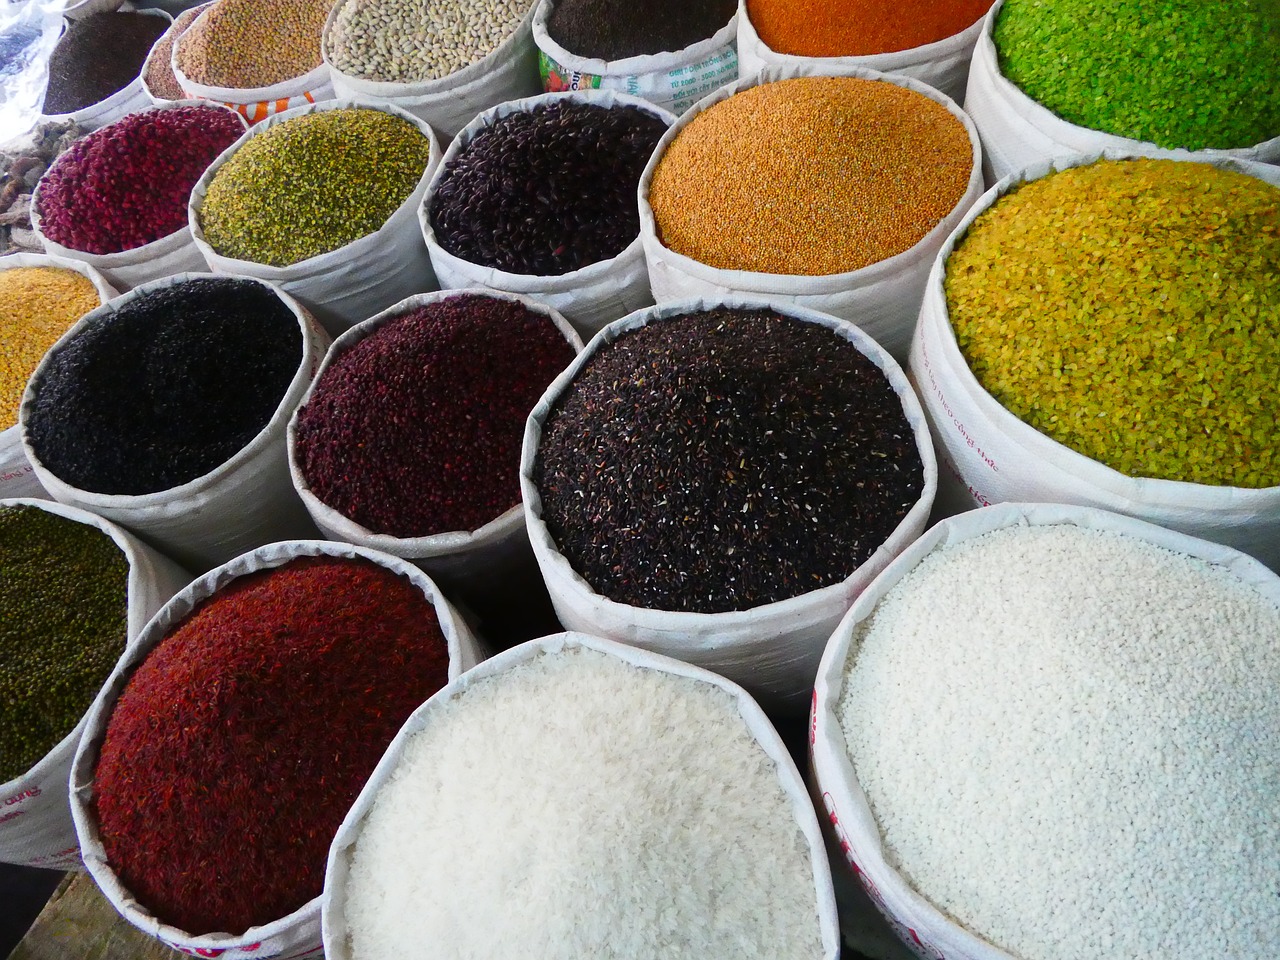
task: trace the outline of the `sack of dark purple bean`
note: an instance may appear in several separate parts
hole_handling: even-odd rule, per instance
[[[133,531],[194,571],[202,571],[263,543],[314,535],[314,529],[289,480],[285,433],[288,421],[329,344],[328,336],[293,298],[267,283],[248,277],[184,274],[143,285],[87,314],[47,353],[26,387],[20,412],[23,447],[38,479],[56,500],[93,511]]]
[[[653,302],[645,266],[635,194],[641,171],[662,134],[675,119],[672,114],[638,98],[605,90],[562,94],[546,94],[500,105],[479,115],[454,139],[431,181],[419,211],[421,227],[441,289],[477,287],[526,295],[559,311],[587,338],[609,322]]]
[[[856,326],[826,314],[776,302],[723,299],[682,301],[639,311],[608,326],[549,388],[529,418],[520,467],[529,537],[561,624],[703,665],[740,683],[765,703],[789,712],[805,710],[822,648],[839,619],[874,576],[925,529],[937,483],[936,461],[920,404],[895,360]]]

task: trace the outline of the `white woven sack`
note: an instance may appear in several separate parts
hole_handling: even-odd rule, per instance
[[[582,340],[561,314],[551,308],[522,296],[485,290],[454,290],[415,295],[348,330],[333,343],[307,392],[289,422],[287,436],[290,472],[293,485],[319,531],[332,539],[382,551],[410,561],[448,584],[464,583],[479,587],[495,578],[495,574],[529,552],[522,507],[520,503],[473,531],[455,531],[426,536],[406,538],[373,532],[321,501],[308,485],[297,458],[296,433],[299,413],[311,400],[316,384],[335,360],[388,321],[416,309],[461,294],[476,293],[518,302],[533,312],[547,316],[577,353],[583,349]]]
[[[76,123],[88,133],[133,113],[148,109],[153,105],[151,98],[145,93],[140,75],[122,88],[99,102],[69,113],[57,114],[43,114],[41,120],[63,123]],[[166,12],[156,9],[135,10],[134,13],[157,16],[171,22],[172,18]],[[103,12],[110,7],[91,10],[87,8],[74,14],[76,18],[87,16],[93,12]]]
[[[854,322],[898,360],[905,359],[931,263],[943,241],[982,192],[981,147],[976,129],[966,114],[943,94],[911,78],[886,74],[856,66],[831,67],[818,60],[779,66],[765,66],[757,76],[719,89],[679,118],[661,139],[642,176],[639,187],[641,235],[653,297],[659,304],[689,298],[739,295],[782,299]],[[951,212],[911,249],[858,270],[822,276],[784,275],[714,268],[668,248],[658,238],[655,218],[648,197],[655,169],[671,142],[703,111],[741,91],[777,80],[813,76],[854,77],[891,83],[910,89],[943,105],[964,124],[973,149],[973,167],[965,193]]]
[[[711,36],[678,51],[631,57],[613,61],[575,55],[551,38],[546,25],[554,7],[554,0],[538,0],[533,19],[533,39],[537,49],[543,89],[550,92],[602,89],[636,96],[678,115],[693,106],[699,99],[720,87],[739,79],[739,66],[736,45],[737,25],[736,16]]]
[[[783,67],[813,64],[825,69],[848,65],[907,76],[936,89],[958,103],[964,99],[973,50],[982,29],[981,19],[957,34],[935,42],[901,51],[868,55],[837,57],[807,57],[780,53],[769,48],[759,35],[750,20],[746,0],[739,0],[737,38],[740,76],[744,79],[756,77],[765,67]]]
[[[946,259],[975,218],[1015,185],[1045,176],[1052,171],[1090,163],[1102,156],[1123,160],[1128,154],[1104,154],[1039,162],[1020,174],[1005,178],[983,196],[943,245],[931,273],[910,358],[910,374],[927,414],[945,468],[940,474],[939,507],[949,512],[1008,501],[1056,502],[1090,506],[1129,515],[1244,551],[1280,570],[1280,487],[1251,489],[1126,476],[1047,437],[1006,410],[979,384],[963,358],[950,323],[943,286]],[[1248,174],[1280,187],[1280,168],[1238,160],[1215,160],[1212,165]]]
[[[87,714],[75,728],[26,773],[0,786],[0,862],[64,870],[80,868],[80,854],[68,799],[69,778],[73,757],[88,723]],[[28,505],[101,529],[120,547],[128,563],[126,641],[130,650],[154,613],[191,579],[185,571],[119,527],[88,512],[46,500],[22,498],[0,500],[2,506]]]
[[[347,0],[333,5],[325,25],[321,51],[337,98],[351,97],[390,103],[427,122],[446,139],[451,139],[479,113],[507,101],[535,95],[541,90],[538,74],[537,53],[531,36],[532,7],[514,32],[496,48],[477,62],[438,79],[403,83],[371,80],[343,73],[331,63],[330,41],[338,11],[348,3],[359,3],[365,0]]]
[[[869,335],[849,322],[789,303],[739,297],[723,297],[663,304],[636,312],[604,328],[552,384],[529,416],[522,453],[521,485],[530,541],[558,618],[565,627],[635,645],[712,670],[743,686],[769,709],[802,713],[809,705],[814,674],[825,643],[836,623],[874,576],[923,531],[928,520],[937,485],[937,466],[923,411],[900,366]],[[891,534],[854,573],[841,582],[788,599],[744,610],[710,614],[641,608],[614,601],[596,592],[571,566],[558,549],[542,517],[542,502],[532,474],[547,416],[591,357],[618,336],[655,320],[722,307],[771,310],[830,329],[852,343],[882,370],[901,402],[922,460],[924,485],[920,497]]]
[[[335,100],[299,107],[275,115],[251,128],[213,162],[193,189],[189,209],[191,233],[208,266],[216,273],[239,274],[265,280],[297,298],[333,336],[410,295],[439,288],[415,215],[440,158],[438,140],[429,125],[395,106],[361,99]],[[361,107],[383,111],[413,123],[430,141],[430,160],[412,194],[390,216],[378,230],[336,249],[287,266],[273,266],[221,256],[206,242],[200,223],[200,211],[210,183],[219,170],[247,140],[278,124],[303,115],[351,107]]]
[[[1231,158],[1275,163],[1280,161],[1280,136],[1246,148],[1225,150],[1207,149],[1194,151],[1161,148],[1154,144],[1092,130],[1065,121],[1029,97],[1001,74],[992,32],[1004,0],[997,0],[983,21],[983,26],[974,51],[964,106],[977,127],[984,147],[987,182],[992,183],[1012,173],[1042,161],[1065,155],[1115,151],[1140,156],[1189,160]]]
[[[223,933],[194,935],[160,921],[133,898],[108,861],[93,810],[94,780],[98,758],[112,711],[131,677],[150,653],[199,603],[235,579],[260,570],[276,568],[297,557],[326,556],[367,559],[408,578],[433,605],[449,649],[449,681],[453,681],[484,659],[486,653],[457,612],[423,572],[405,560],[349,544],[314,540],[299,540],[264,545],[204,574],[176,595],[156,614],[107,681],[87,716],[85,733],[76,752],[70,775],[71,809],[85,867],[114,908],[130,923],[168,946],[192,956],[216,956],[224,960],[299,960],[322,957],[320,926],[321,896],[316,897],[290,914],[236,936]]]
[[[932,552],[1006,527],[1066,524],[1127,535],[1220,566],[1280,603],[1280,582],[1260,564],[1234,550],[1105,511],[1063,505],[1010,503],[960,515],[938,523],[902,553],[860,596],[831,637],[818,672],[814,698],[811,759],[818,793],[844,852],[861,883],[905,943],[923,960],[1020,960],[962,926],[923,898],[901,873],[887,863],[879,830],[846,748],[837,712],[854,633],[872,612],[877,602]]]
[[[327,335],[292,297],[266,283],[295,314],[302,336],[302,357],[294,376],[270,421],[246,446],[211,472],[171,489],[141,495],[105,494],[82,490],[61,480],[40,462],[31,445],[25,423],[51,357],[98,317],[112,313],[142,294],[201,277],[197,274],[183,274],[146,284],[84,316],[47,355],[27,385],[20,414],[23,448],[40,482],[55,500],[94,512],[125,527],[193,571],[203,571],[262,544],[278,540],[314,535],[314,528],[289,479],[285,434],[289,417],[307,389],[330,340]]]
[[[602,106],[629,105],[647,111],[669,124],[675,122],[674,114],[635,96],[605,90],[543,94],[499,105],[474,118],[453,141],[432,178],[418,212],[420,228],[441,288],[446,290],[479,287],[489,290],[527,295],[561,312],[584,338],[589,338],[604,326],[627,313],[653,304],[643,250],[639,237],[618,255],[561,275],[545,276],[513,273],[467,261],[446,251],[436,238],[428,213],[440,181],[452,162],[477,134],[502,117],[563,99]]]
[[[322,903],[323,939],[327,960],[352,960],[345,912],[352,851],[380,789],[394,777],[410,738],[429,726],[443,705],[465,693],[473,685],[493,678],[539,656],[580,648],[596,651],[637,667],[690,678],[725,691],[735,699],[739,713],[759,747],[776,763],[779,780],[790,802],[812,860],[824,960],[835,960],[839,955],[840,939],[828,860],[817,818],[803,779],[771,722],[754,700],[740,686],[716,674],[682,662],[602,638],[575,632],[565,632],[520,644],[480,664],[430,698],[404,724],[360,794],[337,833],[329,852]],[[663,955],[657,944],[653,955]]]
[[[94,268],[122,293],[138,285],[180,273],[209,272],[209,267],[194,240],[189,224],[162,238],[132,249],[109,254],[95,254],[67,247],[49,238],[43,231],[39,209],[42,184],[50,171],[46,171],[33,192],[30,209],[32,229],[48,254],[71,260],[79,260]],[[149,101],[149,105],[139,112],[173,109],[184,106],[214,107],[218,105],[194,100],[168,101],[156,104]]]
[[[44,499],[50,496],[38,480],[22,446],[20,426],[16,424],[0,432],[0,498],[33,497]],[[118,292],[94,268],[80,261],[43,254],[18,253],[0,257],[0,271],[21,267],[58,267],[72,270],[88,278],[93,283],[102,304],[115,297]]]
[[[182,33],[194,20],[198,16],[212,4],[213,0],[206,2],[182,11],[175,17],[172,25],[154,46],[144,62],[141,74],[143,90],[154,104],[161,105],[171,102],[167,98],[160,96],[152,90],[146,79],[149,71],[154,61],[157,57],[157,49],[161,43]],[[170,62],[165,65],[172,70]],[[169,51],[172,57],[172,44]]]

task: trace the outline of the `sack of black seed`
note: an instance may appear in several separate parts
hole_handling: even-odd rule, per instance
[[[527,295],[558,310],[587,338],[618,317],[653,303],[641,243],[635,188],[652,151],[675,116],[639,98],[605,90],[566,94],[546,94],[500,105],[476,117],[452,142],[429,185],[418,216],[437,278],[443,289],[478,287]]]
[[[778,302],[724,299],[683,301],[638,312],[609,325],[550,387],[529,418],[521,464],[521,481],[530,539],[560,621],[567,627],[617,639],[703,666],[739,682],[770,708],[790,712],[805,711],[822,648],[839,619],[873,577],[924,530],[937,484],[936,462],[921,406],[898,365],[874,340],[845,320]]]

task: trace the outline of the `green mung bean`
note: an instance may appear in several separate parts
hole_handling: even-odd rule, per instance
[[[1104,161],[1055,173],[1017,188],[977,218],[947,261],[945,286],[950,317],[961,349],[978,381],[1010,412],[1051,438],[1126,475],[1253,488],[1280,485],[1280,394],[1275,385],[1280,363],[1280,189],[1247,175],[1203,164],[1158,160]]]
[[[126,647],[128,561],[109,535],[93,526],[26,505],[0,506],[0,705],[0,782],[6,782],[26,772],[75,728]]]

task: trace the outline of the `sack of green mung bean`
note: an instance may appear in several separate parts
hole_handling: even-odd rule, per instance
[[[608,11],[580,0],[538,0],[533,19],[533,39],[536,43],[543,88],[549,92],[603,89],[637,96],[679,115],[708,93],[739,78],[735,41],[737,21],[732,2],[693,4],[665,3],[654,5],[614,3]],[[666,44],[653,44],[663,33],[671,35]]]
[[[944,245],[931,274],[909,365],[944,460],[938,502],[951,512],[989,503],[1025,500],[1076,503],[1121,512],[1240,549],[1280,568],[1280,446],[1275,438],[1277,345],[1280,341],[1280,239],[1274,227],[1280,204],[1280,168],[1241,161],[1192,162],[1098,155],[1041,163],[1002,181],[984,196]]]
[[[949,98],[915,80],[851,66],[829,67],[817,61],[764,69],[758,76],[720,89],[683,115],[662,138],[640,181],[641,234],[653,296],[657,302],[729,293],[784,299],[855,322],[896,358],[905,358],[931,262],[945,238],[982,191],[981,150],[973,123]]]
[[[392,105],[356,100],[334,100],[288,110],[256,125],[213,163],[192,190],[189,214],[194,239],[213,271],[253,276],[274,284],[297,298],[334,336],[408,296],[439,288],[417,221],[417,210],[441,156],[435,134],[425,122]]]
[[[503,102],[537,94],[540,89],[531,26],[533,7],[528,0],[503,0],[496,2],[457,0],[432,5],[430,21],[422,22],[422,4],[395,0],[340,0],[331,10],[324,29],[322,51],[337,97],[359,97],[393,104],[431,124],[446,140],[453,137],[478,114]]]
[[[867,583],[925,528],[936,487],[936,462],[920,405],[896,362],[864,332],[846,321],[779,301],[720,298],[661,305],[632,314],[606,327],[549,387],[527,422],[520,476],[530,541],[561,624],[705,666],[740,683],[771,708],[794,713],[806,710],[821,649],[835,624]]]
[[[1180,0],[1174,11],[1153,19],[1142,0],[1027,2],[1023,0],[999,0],[988,14],[975,50],[964,104],[981,134],[989,183],[1041,161],[1068,154],[1089,154],[1108,150],[1155,157],[1280,161],[1280,31],[1266,2],[1238,0],[1223,6]]]
[[[187,573],[117,525],[88,512],[46,500],[0,499],[0,679],[5,707],[0,724],[0,862],[60,869],[78,868],[80,855],[68,801],[69,773],[88,710],[103,683],[154,613],[190,580]]]

